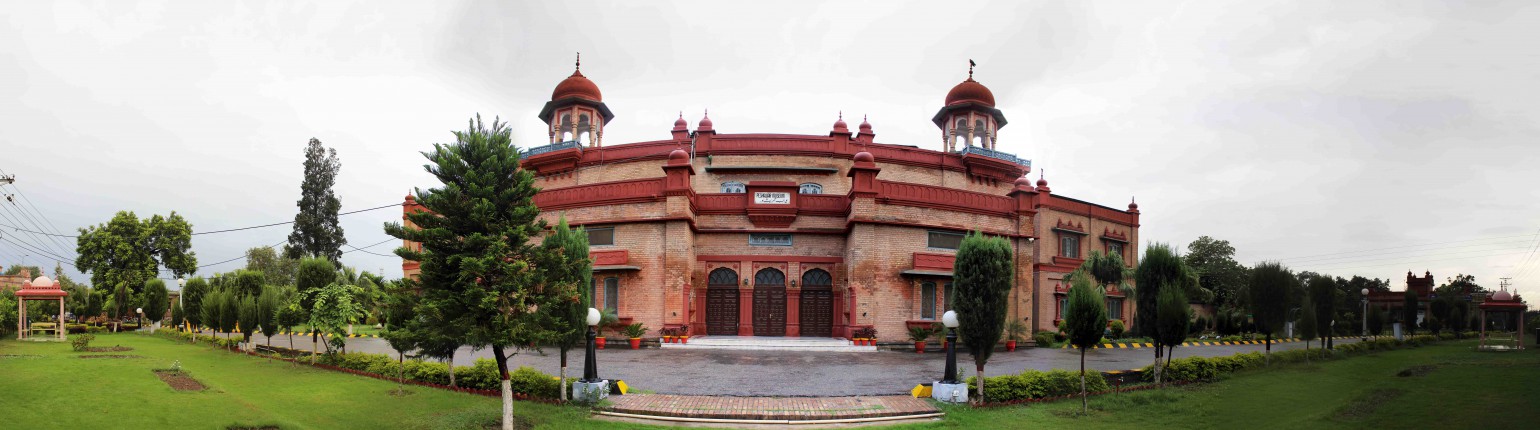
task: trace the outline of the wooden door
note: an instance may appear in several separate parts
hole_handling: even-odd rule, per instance
[[[779,270],[771,268],[765,268],[755,274],[755,282],[753,296],[753,327],[755,336],[784,336],[786,325],[786,285],[784,273]]]
[[[832,337],[833,309],[832,277],[826,271],[819,269],[813,269],[804,273],[802,277],[802,289],[799,308],[800,335],[807,337]]]
[[[719,268],[709,273],[706,306],[707,335],[723,335],[734,336],[738,335],[739,321],[739,296],[737,283],[738,277],[735,271],[725,268]]]

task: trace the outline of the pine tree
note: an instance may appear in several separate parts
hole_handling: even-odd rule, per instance
[[[957,291],[954,295],[953,304],[959,323],[957,330],[961,344],[967,348],[976,365],[977,387],[976,402],[984,402],[984,367],[1003,333],[1013,276],[1013,255],[1010,245],[1005,239],[995,236],[985,236],[976,230],[964,238],[957,251],[955,267],[955,284]]]
[[[1296,330],[1300,339],[1303,340],[1307,351],[1309,350],[1310,343],[1318,337],[1316,309],[1308,299],[1301,307],[1302,311],[1296,326]],[[1306,358],[1308,362],[1309,356],[1307,352]]]
[[[426,315],[426,330],[448,332],[461,337],[467,346],[491,349],[500,373],[503,402],[503,429],[512,430],[512,397],[508,360],[517,349],[538,340],[540,315],[530,305],[549,302],[545,295],[560,288],[545,288],[539,263],[539,248],[529,240],[547,228],[532,200],[537,192],[532,173],[521,168],[519,152],[512,144],[510,127],[497,120],[486,126],[479,117],[471,120],[466,130],[455,133],[456,143],[435,144],[433,150],[422,153],[431,162],[424,167],[442,183],[442,187],[418,191],[416,201],[427,210],[406,215],[415,227],[406,227],[394,222],[386,225],[386,234],[421,244],[421,249],[398,248],[395,254],[420,263],[421,307],[439,310]]]
[[[566,400],[568,392],[566,387],[569,350],[583,344],[586,339],[586,316],[592,302],[589,286],[592,281],[591,261],[588,254],[588,237],[583,229],[571,229],[563,216],[555,228],[543,241],[544,255],[550,260],[541,266],[548,268],[547,284],[561,288],[563,293],[547,295],[555,301],[543,307],[551,311],[545,314],[547,318],[541,325],[546,333],[541,344],[554,344],[559,351],[560,359],[561,399]]]
[[[338,213],[342,204],[332,189],[341,166],[335,150],[324,147],[318,139],[312,138],[305,149],[304,176],[301,186],[301,198],[297,201],[298,211],[294,219],[293,228],[283,254],[289,258],[300,258],[308,256],[322,257],[336,264],[340,259],[342,246],[347,243],[338,221]]]
[[[1248,286],[1251,301],[1250,306],[1257,331],[1265,334],[1266,338],[1265,348],[1267,360],[1270,364],[1271,341],[1274,333],[1280,330],[1287,317],[1288,292],[1294,290],[1299,281],[1287,268],[1276,262],[1265,262],[1257,265],[1252,271]]]
[[[1157,340],[1167,348],[1166,362],[1168,366],[1175,347],[1185,342],[1190,326],[1191,310],[1185,292],[1180,288],[1169,286],[1162,286],[1160,290],[1157,310]],[[1156,369],[1156,382],[1160,383],[1162,373],[1161,369]]]
[[[1100,343],[1106,323],[1107,315],[1105,304],[1105,296],[1092,282],[1089,276],[1083,273],[1072,275],[1067,307],[1064,318],[1069,343],[1080,351],[1082,414],[1088,412],[1088,405],[1085,378],[1085,355],[1087,350]],[[978,378],[982,380],[982,374]]]

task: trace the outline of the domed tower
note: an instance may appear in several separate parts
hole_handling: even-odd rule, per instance
[[[973,79],[974,62],[970,59],[969,74],[967,79],[953,87],[946,96],[945,104],[932,119],[935,124],[943,130],[943,146],[947,152],[959,151],[972,146],[994,151],[997,138],[997,131],[1006,125],[1007,121],[1000,110],[996,109],[994,96],[989,89]]]
[[[555,87],[550,100],[544,106],[538,116],[547,123],[551,143],[574,142],[573,146],[584,145],[591,147],[602,146],[603,127],[615,117],[603,102],[601,93],[597,85],[580,72],[580,54],[573,74],[562,81]]]

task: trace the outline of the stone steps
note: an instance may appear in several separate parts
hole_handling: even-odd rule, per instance
[[[876,346],[856,346],[850,340],[837,338],[766,337],[755,336],[692,336],[687,343],[663,343],[660,348],[686,350],[697,349],[754,350],[809,351],[830,352],[868,352],[877,350]]]

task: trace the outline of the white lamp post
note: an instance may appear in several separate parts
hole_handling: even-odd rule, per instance
[[[596,383],[600,381],[597,375],[597,367],[595,346],[595,341],[597,334],[596,327],[602,317],[600,313],[597,309],[590,307],[586,319],[589,329],[587,337],[585,365],[583,379],[579,382],[592,383]]]
[[[946,335],[947,343],[947,357],[944,376],[942,383],[954,384],[958,383],[957,379],[955,346],[957,341],[957,336],[956,329],[959,325],[955,311],[949,310],[943,314],[943,324],[948,330]]]
[[[1362,304],[1363,306],[1362,341],[1367,341],[1368,332],[1367,327],[1367,296],[1369,292],[1368,288],[1361,289]]]
[[[142,321],[144,314],[143,316],[144,313],[142,308],[136,308],[136,312],[139,316],[138,324],[140,329],[142,329]]]
[[[179,287],[179,296],[178,305],[185,307],[184,301],[186,280],[185,277],[177,278],[177,283]]]

